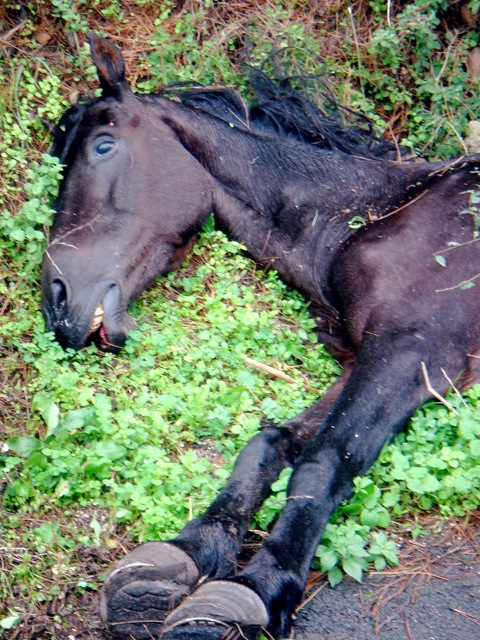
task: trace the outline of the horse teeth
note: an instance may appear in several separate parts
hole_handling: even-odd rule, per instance
[[[104,310],[102,305],[98,305],[96,309],[95,308],[94,316],[91,323],[90,328],[90,332],[92,333],[96,331],[102,325],[103,321],[104,314]]]

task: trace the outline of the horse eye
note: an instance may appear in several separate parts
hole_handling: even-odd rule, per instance
[[[103,140],[99,142],[95,148],[95,150],[96,154],[101,156],[106,154],[113,148],[115,144],[114,140],[110,139],[108,140]]]

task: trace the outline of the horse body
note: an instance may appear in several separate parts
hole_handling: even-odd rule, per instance
[[[480,266],[480,251],[473,212],[469,213],[469,192],[478,188],[480,158],[473,156],[451,163],[392,163],[381,156],[365,157],[324,148],[291,132],[277,136],[266,124],[265,114],[216,97],[218,118],[207,111],[197,96],[180,103],[161,96],[136,97],[125,84],[122,55],[105,41],[92,37],[92,49],[104,94],[101,99],[66,112],[53,148],[66,165],[56,217],[44,263],[42,282],[43,308],[48,325],[64,345],[80,349],[100,324],[100,343],[111,350],[122,347],[130,325],[125,307],[157,276],[177,267],[212,209],[218,225],[246,246],[256,261],[274,267],[285,281],[302,291],[311,301],[322,340],[346,367],[341,377],[316,403],[281,427],[271,427],[256,435],[241,454],[228,484],[203,516],[189,523],[174,541],[141,546],[124,559],[107,580],[102,597],[102,615],[112,631],[123,637],[148,638],[154,633],[169,640],[255,637],[263,626],[277,637],[285,637],[291,624],[291,616],[300,599],[319,537],[335,508],[350,495],[354,476],[366,472],[387,440],[404,427],[415,409],[432,395],[425,376],[439,393],[446,393],[453,378],[463,388],[479,380],[480,297],[474,285]],[[283,467],[294,466],[286,508],[265,544],[243,571],[233,576],[237,556],[250,521]],[[363,228],[355,230],[348,224],[357,215],[365,220]],[[211,581],[194,590],[202,575]],[[445,265],[439,264],[435,255],[444,255]],[[164,619],[172,603],[176,608]]]
[[[385,307],[388,299],[410,301],[412,306],[418,305],[418,298],[411,294],[418,290],[433,297],[423,304],[443,307],[444,301],[434,291],[456,285],[451,279],[462,273],[464,280],[477,272],[465,270],[465,265],[478,265],[478,247],[464,244],[473,239],[472,219],[458,217],[458,212],[468,210],[469,191],[478,183],[478,158],[474,157],[458,164],[424,162],[399,164],[324,150],[287,138],[255,137],[231,123],[211,121],[211,117],[160,98],[157,109],[185,147],[215,179],[214,208],[217,225],[229,235],[245,245],[256,261],[274,267],[284,281],[303,292],[331,320],[332,314],[337,317],[337,328],[348,335],[354,350],[362,344],[364,328],[357,317],[370,311],[372,307]],[[434,256],[446,249],[446,236],[449,242],[461,245],[450,268],[441,267]],[[354,317],[340,319],[338,299],[346,292],[364,303],[365,312],[354,310],[349,300],[339,304]],[[381,274],[384,282],[374,302],[368,294],[372,274]],[[406,291],[404,274],[410,272],[412,264],[423,265],[416,275],[422,282],[408,282]],[[367,228],[354,233],[349,222],[356,216],[364,217]],[[371,246],[371,259],[363,266],[361,246]],[[347,282],[344,275],[352,270],[353,265],[355,277]],[[447,201],[452,212],[439,215]],[[319,330],[323,329],[322,317],[317,314]],[[351,246],[356,246],[354,258],[349,252]],[[342,352],[329,345],[338,357]],[[423,308],[419,315],[426,317]],[[363,278],[358,277],[363,268]]]

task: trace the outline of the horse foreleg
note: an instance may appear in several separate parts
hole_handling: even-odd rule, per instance
[[[249,525],[253,517],[270,493],[272,483],[277,479],[281,471],[288,466],[293,466],[306,445],[318,430],[318,425],[322,423],[344,386],[351,370],[351,366],[346,366],[341,376],[318,401],[281,427],[270,427],[261,431],[247,444],[238,457],[231,475],[225,487],[203,515],[187,524],[180,534],[173,542],[194,558],[203,576],[223,578],[232,574],[236,567],[236,560]]]
[[[267,626],[269,632],[279,638],[287,637],[291,624],[291,616],[300,601],[314,554],[322,532],[335,508],[351,494],[354,477],[366,472],[390,437],[402,429],[413,412],[428,396],[424,383],[420,363],[426,360],[430,370],[439,369],[438,363],[419,352],[418,341],[411,335],[388,336],[388,341],[372,340],[368,348],[362,350],[355,367],[342,392],[315,436],[299,456],[290,483],[286,507],[269,538],[245,569],[235,577],[201,586],[167,617],[162,637],[166,640],[237,638],[255,638],[261,627]]]
[[[241,452],[226,486],[203,515],[189,522],[177,538],[169,542],[151,542],[141,545],[122,559],[112,570],[106,580],[101,595],[101,614],[110,631],[118,637],[148,639],[159,633],[164,618],[205,577],[221,579],[231,575],[236,567],[236,560],[252,517],[269,494],[271,485],[286,466],[294,464],[305,444],[315,433],[344,386],[351,369],[348,365],[341,376],[314,405],[280,428],[274,427],[265,429],[256,435]]]

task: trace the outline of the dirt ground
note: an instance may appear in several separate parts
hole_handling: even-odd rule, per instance
[[[315,571],[311,573],[310,587],[298,612],[291,639],[296,640],[478,640],[480,636],[480,511],[463,519],[440,522],[436,517],[429,515],[422,520],[422,527],[434,532],[415,541],[406,537],[402,540],[400,527],[392,532],[400,544],[400,566],[380,572],[369,572],[361,585],[348,578],[333,590]],[[99,616],[97,593],[87,592],[79,599],[77,590],[65,588],[54,601],[46,604],[44,609],[37,608],[18,628],[0,637],[10,640],[108,640],[112,637],[103,630]],[[83,569],[94,578],[100,576],[113,559],[104,552],[93,548],[84,548],[77,552],[83,558]]]

